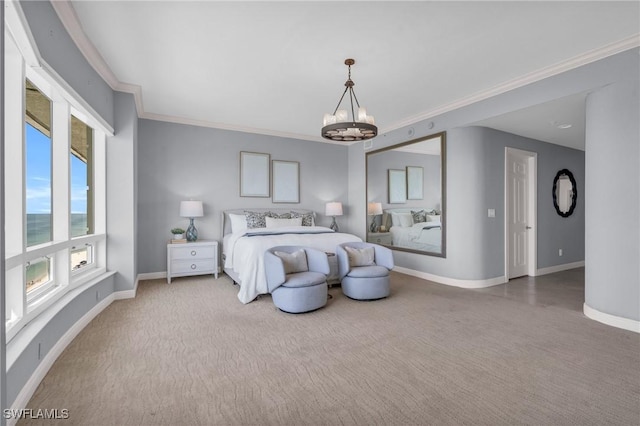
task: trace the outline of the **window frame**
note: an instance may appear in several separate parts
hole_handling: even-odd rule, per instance
[[[5,326],[7,342],[17,335],[22,328],[70,291],[81,286],[106,273],[106,144],[107,136],[113,136],[113,129],[63,80],[42,60],[31,45],[31,39],[25,35],[27,31],[19,20],[9,19],[5,21],[5,77],[3,90],[5,94],[5,155],[4,162],[5,184],[4,204],[6,224],[11,223],[11,227],[5,226]],[[54,172],[52,178],[52,241],[27,247],[26,231],[25,122],[25,96],[26,78],[52,102],[52,159]],[[93,233],[71,238],[71,188],[70,171],[71,138],[70,129],[72,115],[93,129],[92,165],[93,199]],[[26,294],[26,263],[45,256],[50,259],[51,281]],[[71,250],[84,245],[91,246],[93,263],[72,272]],[[9,7],[9,16],[16,11]]]

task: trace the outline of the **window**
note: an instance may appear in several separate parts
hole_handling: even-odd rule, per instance
[[[5,219],[5,327],[7,340],[11,340],[19,330],[71,290],[86,284],[106,271],[106,138],[112,129],[59,81],[59,76],[48,73],[47,69],[34,62],[35,55],[26,41],[29,37],[21,37],[22,44],[18,44],[11,34],[22,29],[5,27],[3,94],[5,98],[4,122],[5,152],[2,170],[5,180],[4,197]]]
[[[71,177],[71,236],[76,237],[84,235],[93,234],[93,192],[92,188],[93,184],[92,174],[93,168],[93,129],[83,122],[74,116],[71,116],[71,153],[70,157]]]
[[[27,247],[52,241],[52,150],[51,127],[51,101],[43,95],[41,91],[26,79],[25,90],[25,160]]]

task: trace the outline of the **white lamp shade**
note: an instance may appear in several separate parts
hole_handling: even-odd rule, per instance
[[[368,207],[367,212],[368,215],[378,215],[382,214],[382,208],[381,203],[377,202],[371,202],[373,203],[368,203]]]
[[[203,217],[203,206],[202,201],[196,201],[190,200],[192,201],[182,201],[180,204],[180,216],[183,217],[193,218],[196,217]]]
[[[326,204],[326,208],[325,212],[326,216],[339,216],[343,215],[343,211],[342,204],[341,202],[331,202]]]

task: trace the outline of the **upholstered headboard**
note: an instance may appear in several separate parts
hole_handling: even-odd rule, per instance
[[[228,215],[231,214],[245,214],[246,211],[259,212],[273,212],[279,214],[288,213],[292,211],[302,213],[314,213],[315,218],[315,213],[311,210],[299,208],[251,208],[247,207],[247,208],[228,210],[223,211],[222,220],[222,236],[224,236],[231,233],[231,222]]]

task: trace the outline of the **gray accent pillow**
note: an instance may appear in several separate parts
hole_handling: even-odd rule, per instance
[[[292,218],[291,214],[289,213],[280,213],[270,212],[266,215],[269,217],[279,219],[288,219]]]
[[[356,248],[346,246],[345,249],[347,253],[350,265],[355,267],[360,266],[368,266],[375,265],[374,258],[375,260],[375,251],[374,247]]]
[[[427,213],[423,210],[415,211],[411,210],[411,213],[413,217],[413,223],[427,222],[427,216],[426,218]]]
[[[259,212],[245,211],[246,220],[248,229],[259,228],[266,228],[266,218],[267,212]]]
[[[313,226],[314,224],[314,216],[313,212],[306,213],[302,213],[293,211],[291,211],[291,218],[297,218],[301,217],[302,219],[302,226]]]
[[[308,265],[307,263],[306,252],[302,249],[291,252],[293,253],[279,251],[275,251],[275,255],[282,259],[285,271],[285,274],[288,274],[308,271]]]

